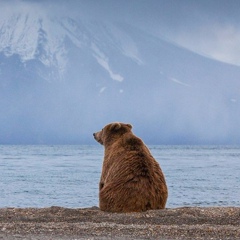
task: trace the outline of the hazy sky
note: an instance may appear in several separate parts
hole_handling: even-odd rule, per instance
[[[47,0],[0,0],[0,7],[5,10],[0,14],[6,14],[6,9],[13,12],[13,6],[24,9],[30,7],[34,4],[38,6],[39,10],[42,8],[44,12],[48,11],[49,14],[64,15],[84,16],[90,18],[107,18],[111,21],[115,20],[124,20],[159,36],[166,38],[198,53],[226,62],[233,64],[240,65],[240,9],[240,1],[236,0],[166,0],[121,0],[117,1],[113,0],[70,0],[66,1],[62,0],[55,1]]]
[[[49,13],[62,14],[68,14],[69,12],[73,15],[85,15],[86,17],[109,18],[109,20],[124,20],[147,30],[159,36],[167,38],[185,47],[202,54],[229,63],[240,65],[240,1],[236,0],[153,0],[121,0],[117,1],[113,0],[72,0],[66,1],[60,0],[56,1],[44,0],[41,1],[25,0],[27,4],[31,3],[38,4],[48,9]],[[6,3],[7,1],[1,1]]]

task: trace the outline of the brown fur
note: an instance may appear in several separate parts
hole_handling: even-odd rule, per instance
[[[131,131],[132,127],[130,124],[118,123],[112,123],[105,126],[100,132],[94,133],[94,138],[105,147],[104,160],[103,162],[102,173],[99,185],[99,191],[100,209],[104,211],[115,212],[139,212],[151,209],[161,209],[165,208],[168,194],[167,188],[164,176],[160,167],[156,160],[154,159],[149,150],[140,138],[136,137]]]

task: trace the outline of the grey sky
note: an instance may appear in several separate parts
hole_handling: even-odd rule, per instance
[[[203,55],[208,56],[221,61],[233,64],[240,65],[240,12],[240,1],[234,0],[203,0],[199,1],[195,0],[133,0],[129,1],[125,0],[116,1],[112,0],[82,0],[56,1],[44,0],[40,1],[28,0],[15,0],[15,5],[22,5],[21,3],[29,5],[31,3],[39,8],[41,6],[50,14],[64,15],[69,14],[82,17],[83,15],[88,18],[102,18],[111,21],[125,21],[144,29],[158,36],[166,38],[178,44]],[[1,2],[9,6],[9,1],[2,0]]]

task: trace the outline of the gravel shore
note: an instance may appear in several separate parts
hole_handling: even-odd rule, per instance
[[[48,208],[4,208],[0,209],[0,239],[24,239],[53,240],[58,239],[63,240],[70,239],[74,240],[87,239],[115,239],[119,240],[126,239],[199,239],[240,239],[240,207],[210,207],[206,208],[190,207],[177,208],[173,209],[155,210],[139,213],[112,213],[102,212],[96,207],[81,209],[73,209],[58,207],[52,207]]]

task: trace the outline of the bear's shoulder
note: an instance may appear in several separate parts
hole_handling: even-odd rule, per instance
[[[142,140],[136,136],[131,132],[127,133],[122,136],[122,143],[123,147],[127,150],[138,150],[144,146],[142,145],[144,145]]]

